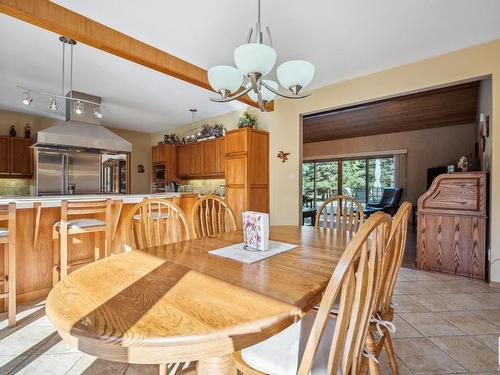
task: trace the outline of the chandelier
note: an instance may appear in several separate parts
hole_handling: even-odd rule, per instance
[[[301,99],[311,95],[299,92],[310,83],[314,75],[314,65],[307,61],[299,60],[293,60],[282,63],[276,70],[278,81],[289,92],[285,93],[279,91],[278,83],[269,79],[264,79],[273,69],[276,62],[277,54],[272,45],[272,39],[269,27],[266,27],[267,43],[264,43],[264,38],[261,28],[261,2],[258,0],[258,12],[256,27],[250,29],[246,44],[241,45],[234,50],[234,59],[236,67],[223,65],[213,67],[208,70],[208,79],[212,88],[220,94],[220,98],[210,98],[215,102],[228,102],[240,98],[247,94],[253,101],[257,102],[261,111],[266,111],[266,104],[274,99],[276,95],[291,99]]]
[[[103,106],[99,103],[93,102],[91,101],[73,97],[73,48],[77,43],[76,41],[64,36],[60,36],[59,39],[62,43],[62,69],[61,90],[61,94],[50,93],[50,92],[36,90],[18,85],[17,87],[23,91],[21,102],[29,107],[33,101],[33,94],[35,94],[50,98],[48,109],[55,111],[59,111],[59,106],[56,99],[61,99],[70,103],[73,107],[72,109],[75,114],[80,115],[84,115],[84,107],[83,103],[87,103],[94,106],[93,113],[96,118],[101,119]],[[65,67],[66,45],[70,45],[70,71],[69,94],[65,96]]]

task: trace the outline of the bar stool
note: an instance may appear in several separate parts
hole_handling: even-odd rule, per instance
[[[9,327],[14,327],[16,324],[16,203],[11,203],[7,205],[0,205],[0,235],[0,245],[2,245],[4,253],[3,262],[3,277],[0,281],[3,287],[0,293],[0,299],[7,299],[8,317]],[[7,222],[6,227],[2,227],[6,221]]]
[[[67,276],[69,268],[75,268],[91,262],[90,261],[68,264],[68,254],[69,236],[77,234],[95,233],[94,261],[101,259],[101,252],[100,245],[103,232],[105,235],[104,257],[106,257],[110,254],[112,234],[111,207],[111,198],[106,200],[88,201],[71,201],[63,200],[61,206],[61,221],[55,223],[53,227],[54,253],[53,285]],[[97,215],[104,216],[104,220],[94,218]]]

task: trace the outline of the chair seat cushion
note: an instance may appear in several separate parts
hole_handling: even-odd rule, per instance
[[[298,322],[293,324],[284,330],[266,340],[255,345],[242,350],[241,355],[247,364],[257,370],[272,375],[296,375],[304,351],[316,316],[316,311],[313,310],[307,314]],[[327,373],[328,359],[336,319],[328,319],[328,323],[315,356],[313,365],[311,375],[323,375]]]
[[[150,215],[151,219],[153,220],[157,220],[159,216],[159,213],[157,212],[152,212]],[[141,217],[141,214],[137,214],[133,216],[133,220],[136,221],[140,221]],[[170,217],[171,217],[171,215],[164,213],[161,214],[161,219],[166,219]]]
[[[8,229],[6,228],[1,227],[0,230],[0,237],[7,237],[9,233]]]
[[[72,220],[68,221],[68,229],[72,229],[85,228],[99,226],[105,226],[105,222],[101,220],[95,219],[75,219],[77,220]],[[58,230],[61,226],[61,222],[57,222],[55,225]]]

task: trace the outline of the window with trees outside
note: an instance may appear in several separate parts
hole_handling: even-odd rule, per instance
[[[394,156],[383,157],[373,157],[358,159],[339,159],[311,161],[304,161],[302,170],[303,184],[302,188],[303,196],[303,204],[304,208],[315,209],[319,208],[323,202],[331,196],[341,194],[351,196],[356,199],[364,206],[368,203],[378,203],[382,195],[383,188],[394,187],[395,179]]]

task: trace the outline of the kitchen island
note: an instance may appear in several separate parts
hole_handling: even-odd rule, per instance
[[[16,203],[16,216],[17,236],[16,240],[17,276],[17,301],[20,302],[46,296],[52,287],[53,253],[54,246],[52,237],[53,225],[60,220],[61,202],[65,200],[88,200],[111,199],[112,203],[112,243],[111,252],[116,254],[123,251],[123,241],[124,219],[133,206],[147,198],[164,198],[172,201],[181,207],[188,217],[194,204],[198,198],[198,194],[188,193],[161,193],[163,194],[103,195],[80,195],[56,196],[0,197],[0,204]],[[91,234],[78,234],[71,237],[71,243],[68,258],[69,263],[84,263],[93,259],[94,255],[95,236]],[[3,270],[3,259],[0,259],[0,270]],[[103,242],[100,247],[104,248]]]

